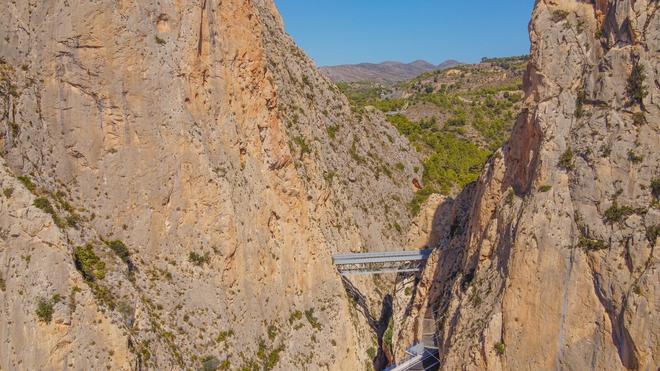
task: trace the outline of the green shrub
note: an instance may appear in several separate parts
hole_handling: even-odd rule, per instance
[[[635,211],[633,208],[626,206],[618,206],[616,202],[614,202],[613,205],[608,208],[604,213],[604,221],[608,223],[617,223],[621,222],[631,215],[635,213]]]
[[[466,124],[464,116],[454,116],[446,121],[446,124],[449,126],[463,126]]]
[[[505,198],[505,204],[510,205],[513,203],[514,198],[515,194],[513,190],[510,190],[507,194]]]
[[[77,228],[81,219],[77,214],[71,214],[65,217],[66,225],[73,228]]]
[[[387,121],[391,123],[400,133],[407,137],[409,137],[418,132],[417,126],[411,122],[404,115],[398,114],[387,116]]]
[[[628,152],[628,158],[633,164],[637,164],[642,162],[644,157],[641,155],[637,155],[634,151],[630,150]]]
[[[39,320],[46,323],[50,323],[52,321],[52,317],[54,312],[53,306],[54,306],[53,302],[44,298],[39,298],[37,304],[35,312]]]
[[[4,188],[3,191],[4,196],[8,199],[12,196],[14,188]]]
[[[302,318],[303,314],[301,311],[297,310],[291,312],[288,321],[289,319],[289,323],[292,324]]]
[[[575,165],[573,161],[573,152],[571,148],[570,147],[560,156],[559,163],[559,167],[569,171],[574,169]]]
[[[3,293],[6,289],[6,283],[1,273],[0,274],[0,291],[3,291]]]
[[[226,360],[222,361],[218,367],[219,370],[227,370],[231,369],[231,363],[229,359],[224,359]]]
[[[381,169],[385,174],[388,178],[392,179],[393,175],[391,170],[386,165],[382,165],[381,168]]]
[[[202,370],[205,371],[214,371],[218,369],[221,363],[218,359],[217,357],[209,355],[206,356],[201,359],[202,366]]]
[[[268,338],[272,341],[273,340],[277,337],[278,331],[277,327],[274,325],[269,325],[267,329]]]
[[[578,244],[578,246],[585,249],[585,250],[592,251],[596,251],[606,249],[608,248],[607,244],[604,241],[596,239],[591,239],[584,236],[580,236]]]
[[[648,94],[648,90],[644,83],[646,76],[644,66],[637,61],[636,61],[633,66],[632,72],[628,79],[627,86],[627,93],[630,99],[630,104],[638,104],[642,105],[644,99]]]
[[[106,271],[105,263],[94,253],[91,243],[84,246],[79,246],[74,249],[74,262],[77,269],[82,273],[84,278],[88,281],[93,281],[102,279],[105,277]]]
[[[372,100],[366,103],[369,105],[371,105],[383,112],[391,112],[400,110],[404,105],[405,101],[401,99],[389,99],[381,100]]]
[[[309,154],[311,153],[311,149],[310,147],[306,142],[304,138],[300,136],[298,136],[293,138],[294,143],[295,143],[299,146],[301,154],[301,156],[305,154]]]
[[[9,125],[11,129],[12,136],[13,138],[17,138],[20,132],[20,127],[13,121],[9,121]]]
[[[412,215],[416,215],[420,212],[422,204],[427,200],[429,196],[435,192],[431,187],[425,187],[420,190],[416,192],[408,206]]]
[[[324,173],[323,177],[326,182],[331,185],[336,175],[336,172],[332,171],[328,172],[324,172]]]
[[[651,245],[655,245],[658,235],[660,235],[660,224],[657,225],[646,227],[646,234],[647,238],[651,244]]]
[[[455,135],[448,133],[436,133],[436,135],[430,135],[424,140],[436,151],[423,162],[424,170],[423,179],[425,184],[436,189],[443,194],[449,194],[452,187],[462,188],[466,185],[477,180],[488,156],[488,152],[480,149],[475,145],[465,140],[457,138]]]
[[[392,349],[393,327],[393,320],[394,319],[390,318],[387,329],[383,335],[383,343],[387,345],[390,349]]]
[[[38,197],[33,201],[33,205],[38,208],[51,215],[54,222],[57,226],[61,228],[65,226],[64,222],[58,215],[48,198],[44,197]]]
[[[602,157],[606,158],[610,156],[611,152],[611,146],[609,145],[603,144],[600,148],[601,153],[601,157]]]
[[[54,215],[55,211],[50,202],[46,197],[39,197],[34,200],[33,205],[38,208],[49,214]]]
[[[331,139],[335,139],[336,137],[336,135],[339,129],[339,125],[335,125],[331,126],[328,126],[326,130],[328,134]]]
[[[494,348],[497,354],[500,356],[504,355],[505,351],[505,345],[501,340],[494,345]]]
[[[570,13],[566,11],[561,9],[557,9],[552,12],[552,18],[553,22],[559,22],[566,19],[568,16],[569,14]]]
[[[322,326],[318,320],[319,319],[314,316],[314,308],[310,308],[310,309],[305,311],[305,316],[307,320],[312,327],[313,328],[317,330],[321,330]]]
[[[86,282],[92,291],[92,293],[100,305],[106,305],[109,309],[114,310],[116,306],[116,301],[115,297],[111,291],[107,288],[103,286],[96,282],[92,281],[86,280]]]
[[[269,352],[265,360],[264,366],[264,370],[271,370],[276,366],[280,359],[280,358],[279,354],[284,350],[284,346],[280,345],[280,346],[273,350]]]
[[[34,193],[36,190],[36,185],[26,176],[18,176],[17,178],[30,192]]]
[[[227,331],[221,331],[219,334],[216,338],[216,342],[220,343],[225,341],[229,338],[235,333],[231,329]]]
[[[651,180],[650,186],[652,194],[655,198],[660,198],[660,178],[655,178]]]
[[[130,253],[128,249],[124,243],[122,241],[118,240],[115,240],[111,241],[107,241],[105,242],[106,244],[120,259],[126,263],[130,262]]]
[[[550,185],[543,185],[538,188],[539,193],[540,192],[547,192],[551,190],[552,186]]]
[[[154,36],[155,42],[160,45],[165,45],[166,43],[166,41],[161,38],[157,36]]]
[[[370,359],[374,359],[376,356],[377,352],[376,348],[372,347],[371,347],[367,349],[367,354]]]
[[[201,266],[209,261],[209,254],[207,253],[203,255],[199,254],[198,253],[193,251],[189,253],[189,261],[195,265],[197,266]]]

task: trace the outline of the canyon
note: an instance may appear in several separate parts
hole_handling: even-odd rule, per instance
[[[493,60],[426,73],[394,89],[369,86],[367,98],[353,94],[364,86],[335,84],[324,75],[284,31],[283,22],[272,0],[100,1],[48,0],[6,3],[0,23],[0,307],[0,370],[21,369],[280,369],[379,369],[406,359],[405,349],[421,340],[424,320],[432,320],[442,369],[658,369],[659,361],[657,292],[660,285],[656,249],[660,218],[660,4],[653,0],[537,0],[529,27],[532,48],[529,57]],[[424,247],[434,249],[423,271],[410,281],[388,275],[350,278],[360,297],[353,296],[332,265],[331,254],[343,252],[392,251]],[[475,161],[456,167],[451,166],[467,149]],[[445,158],[446,142],[461,152]]]

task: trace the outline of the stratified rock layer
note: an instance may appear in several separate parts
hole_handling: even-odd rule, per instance
[[[3,88],[1,148],[3,152],[2,185],[15,191],[1,201],[0,266],[4,287],[0,294],[0,369],[199,368],[204,362],[233,367],[256,365],[286,369],[326,365],[340,369],[364,363],[367,330],[358,320],[352,321],[341,282],[331,267],[330,253],[338,251],[399,248],[410,223],[405,205],[412,197],[411,181],[419,164],[407,142],[376,112],[353,113],[342,95],[314,67],[287,36],[271,1],[205,0],[197,2],[163,1],[50,1],[5,3],[0,24]],[[39,297],[49,298],[60,295],[51,323],[38,321],[35,311]],[[88,245],[104,265],[90,276],[84,265],[96,261],[72,256],[76,247]],[[50,200],[52,217],[31,204],[50,212],[38,198]],[[121,241],[131,256],[123,256],[114,241]],[[21,175],[24,184],[34,183],[33,195],[16,179]],[[75,296],[80,304],[66,306]]]
[[[660,180],[660,4],[656,1],[598,1],[594,3],[563,0],[538,0],[530,23],[531,59],[526,76],[526,101],[509,143],[492,158],[476,186],[469,218],[450,218],[443,223],[453,227],[432,257],[410,306],[416,315],[402,325],[402,343],[421,338],[420,319],[429,315],[436,319],[436,333],[444,369],[631,369],[656,370],[660,364],[660,321],[658,299],[660,283],[656,250],[660,218],[658,203]]]

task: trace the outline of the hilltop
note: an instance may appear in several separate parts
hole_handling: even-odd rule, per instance
[[[460,64],[460,62],[453,60],[448,60],[436,65],[423,60],[417,60],[410,63],[405,63],[390,61],[379,63],[366,63],[319,67],[319,71],[335,82],[356,82],[365,81],[385,83],[390,83],[408,80],[417,76],[423,73],[439,70]]]
[[[354,109],[359,111],[372,106],[383,112],[389,121],[406,137],[424,159],[421,189],[410,205],[413,212],[417,213],[422,202],[432,193],[455,194],[467,184],[476,180],[488,156],[503,144],[508,137],[521,108],[523,75],[528,59],[527,55],[503,58],[485,59],[480,63],[471,65],[460,65],[442,70],[425,73],[413,79],[393,85],[370,82],[338,83],[339,87],[349,99]]]

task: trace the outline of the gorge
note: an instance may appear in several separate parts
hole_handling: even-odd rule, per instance
[[[660,3],[656,0],[537,0],[530,20],[530,56],[487,60],[475,65],[456,65],[393,85],[335,84],[324,75],[284,31],[283,22],[272,0],[131,1],[4,1],[5,16],[0,19],[0,190],[0,370],[66,369],[345,370],[382,368],[406,359],[405,349],[421,340],[424,320],[433,321],[441,369],[659,369],[657,240],[660,223]],[[352,294],[331,263],[335,253],[395,251],[425,247],[434,249],[418,276],[375,275],[350,279],[360,297]]]

